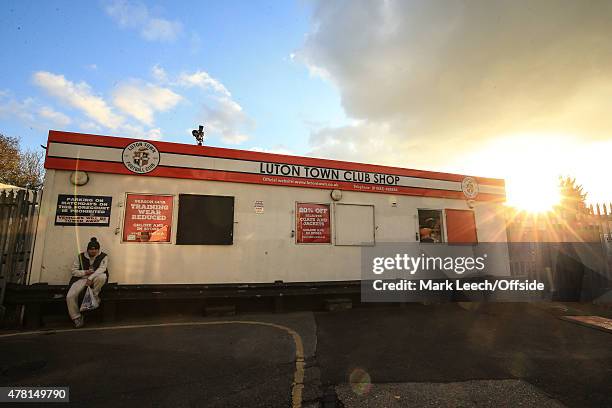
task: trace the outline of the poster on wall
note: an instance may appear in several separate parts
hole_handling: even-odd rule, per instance
[[[109,226],[112,201],[112,197],[107,196],[71,195],[63,194],[58,195],[55,220],[55,225],[60,226],[74,226],[78,225],[85,226]]]
[[[331,243],[330,204],[297,203],[296,216],[296,237],[297,243],[318,243],[327,244]]]
[[[254,210],[256,214],[263,214],[264,212],[264,203],[262,200],[258,200],[254,202]]]
[[[171,231],[173,207],[173,195],[127,194],[125,208],[125,212],[123,230],[123,242],[131,242],[146,243],[150,242],[159,243],[166,243],[170,242],[171,236]]]

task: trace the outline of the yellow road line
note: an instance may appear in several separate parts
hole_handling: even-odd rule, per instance
[[[302,402],[302,394],[304,386],[304,365],[305,367],[303,342],[299,334],[291,328],[277,324],[265,322],[253,321],[210,321],[208,322],[184,322],[170,323],[148,324],[99,327],[74,329],[65,329],[42,331],[33,331],[4,334],[0,335],[0,338],[4,338],[38,334],[45,334],[69,332],[101,331],[108,330],[129,329],[155,327],[180,326],[211,325],[230,324],[244,324],[266,326],[282,330],[289,334],[293,339],[295,346],[295,356],[296,362],[295,366],[294,379],[292,386],[292,408],[301,408]]]

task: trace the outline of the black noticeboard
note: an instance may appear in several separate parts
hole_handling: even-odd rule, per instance
[[[112,197],[108,196],[69,195],[59,194],[58,197],[55,220],[55,225],[60,226],[109,226],[111,211]]]
[[[179,194],[179,203],[178,220],[176,242],[177,245],[233,245],[234,206],[234,197],[228,196],[194,195],[188,194]]]

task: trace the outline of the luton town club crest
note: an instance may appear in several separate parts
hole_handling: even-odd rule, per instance
[[[467,199],[475,199],[477,196],[479,191],[477,181],[472,177],[465,177],[462,181],[461,187],[464,194]]]
[[[130,171],[141,174],[147,173],[155,169],[159,163],[160,159],[160,153],[154,145],[148,142],[142,141],[138,141],[130,144],[123,149],[123,163]]]

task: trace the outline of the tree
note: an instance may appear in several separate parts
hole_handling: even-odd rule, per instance
[[[19,144],[19,138],[6,136],[0,133],[0,182],[26,188],[35,189],[41,187],[44,172],[43,163],[44,156],[42,152],[29,150],[21,150]]]
[[[561,217],[567,221],[574,221],[582,215],[588,214],[588,209],[585,202],[587,195],[583,190],[581,185],[576,184],[576,179],[568,176],[566,177],[559,177],[559,185],[560,201],[556,211]]]

